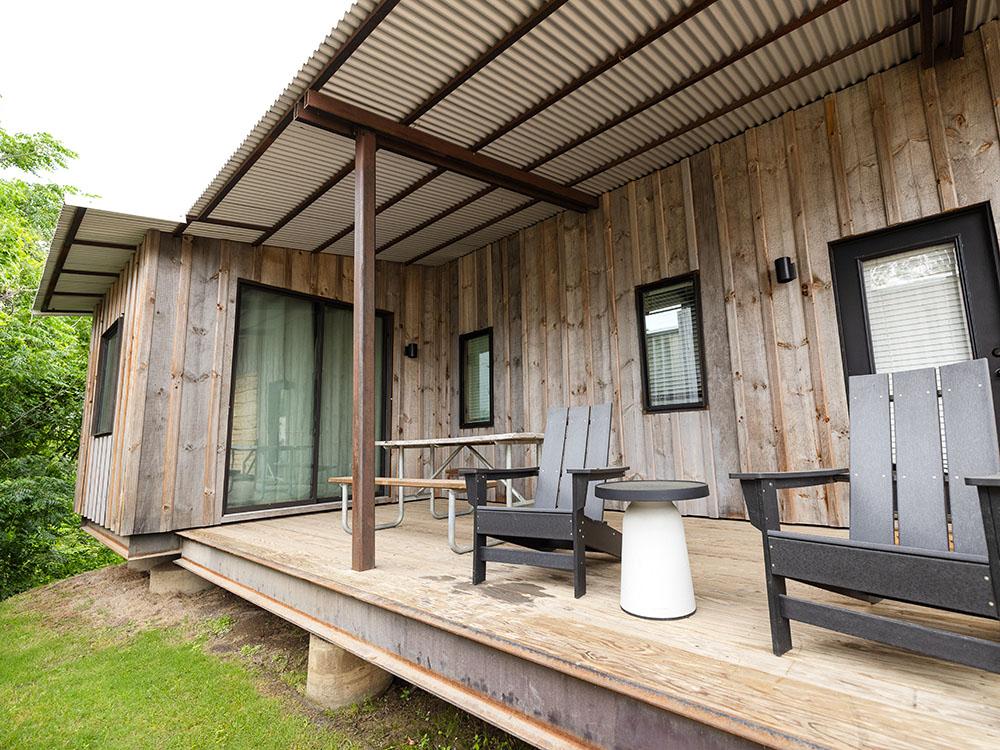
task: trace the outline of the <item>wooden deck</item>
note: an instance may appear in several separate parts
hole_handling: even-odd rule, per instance
[[[377,533],[377,569],[363,573],[350,572],[350,538],[340,530],[337,514],[324,513],[234,524],[185,532],[183,565],[319,633],[328,633],[360,654],[533,742],[553,747],[600,745],[664,747],[671,733],[686,746],[743,746],[747,741],[777,747],[1000,748],[1000,677],[794,623],[795,649],[780,659],[771,655],[758,534],[747,523],[689,518],[685,522],[699,610],[688,619],[668,622],[647,621],[624,614],[618,606],[618,564],[594,555],[588,568],[588,595],[575,601],[568,573],[490,564],[486,584],[470,585],[471,559],[448,551],[445,522],[432,520],[424,502],[408,504],[404,525]],[[955,628],[1000,640],[998,624],[955,616],[943,616],[883,603],[874,609],[903,611],[916,619],[950,620]],[[483,664],[451,662],[461,643],[490,651]],[[546,673],[559,676],[568,692],[531,695]],[[512,657],[536,674],[516,691],[504,686],[516,680],[518,669],[506,663]],[[430,629],[404,635],[393,630],[395,621]],[[451,639],[431,658],[435,634]],[[556,738],[552,726],[563,726],[573,737]],[[811,589],[817,600],[844,600]],[[469,536],[469,518],[462,518],[460,531]],[[352,619],[350,606],[367,606]],[[620,513],[609,513],[611,523],[620,524]],[[393,514],[393,508],[379,508],[379,516]],[[577,705],[564,705],[568,696],[576,696]]]

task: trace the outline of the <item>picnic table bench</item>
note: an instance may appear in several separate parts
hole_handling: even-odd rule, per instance
[[[467,489],[465,479],[430,478],[418,477],[413,478],[399,477],[376,477],[375,482],[376,486],[437,490],[447,491],[448,503],[448,540],[450,548],[457,554],[464,554],[472,551],[473,547],[458,545],[456,541],[456,516],[471,514],[472,507],[457,513],[457,492]],[[328,483],[341,485],[342,500],[341,505],[341,521],[344,531],[350,535],[352,532],[348,515],[349,497],[349,489],[353,484],[353,476],[337,476],[328,478]],[[383,529],[398,526],[403,520],[403,506],[401,502],[398,516],[395,520],[376,525],[376,529]],[[433,499],[431,499],[432,514],[436,518],[440,518],[433,510]],[[488,482],[490,488],[496,488],[497,482]]]

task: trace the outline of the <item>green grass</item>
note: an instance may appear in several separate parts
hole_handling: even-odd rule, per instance
[[[143,748],[177,749],[214,748],[350,748],[355,743],[288,710],[281,700],[260,694],[250,673],[237,662],[218,659],[204,652],[202,639],[190,641],[169,630],[145,630],[130,636],[120,631],[58,632],[46,626],[39,614],[18,612],[9,602],[0,606],[0,747],[13,749],[98,748],[105,750]],[[210,630],[224,629],[229,623],[220,623]]]

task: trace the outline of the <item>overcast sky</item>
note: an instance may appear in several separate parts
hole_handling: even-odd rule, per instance
[[[0,124],[9,131],[49,131],[81,156],[59,179],[98,196],[90,205],[167,219],[180,219],[259,119],[350,6],[350,0],[283,0],[279,3],[256,0],[171,0],[165,3],[118,0],[57,0],[37,5],[33,2],[5,3],[0,44]]]

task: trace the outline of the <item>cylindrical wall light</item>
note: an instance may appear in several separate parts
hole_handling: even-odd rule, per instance
[[[788,256],[778,257],[774,262],[776,279],[778,283],[783,284],[794,281],[797,277],[796,267],[794,261]]]

